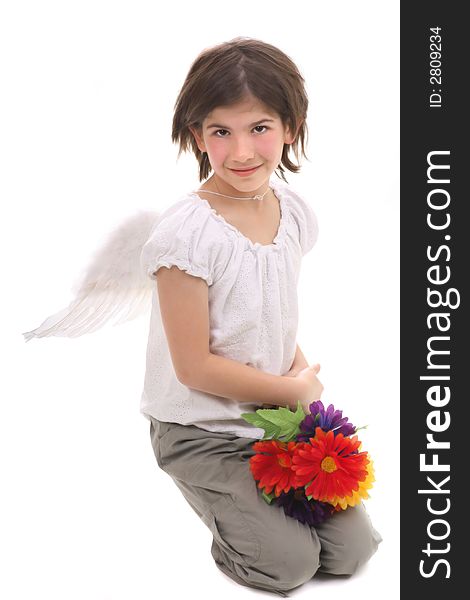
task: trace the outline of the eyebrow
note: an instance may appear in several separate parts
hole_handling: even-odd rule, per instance
[[[265,118],[251,124],[250,123],[250,128],[261,124],[262,123],[270,122],[274,122],[274,120],[269,118]],[[207,126],[208,129],[211,128],[229,129],[230,128],[224,125],[213,123],[212,123]]]

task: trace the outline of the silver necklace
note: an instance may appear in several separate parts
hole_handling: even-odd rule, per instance
[[[261,195],[256,195],[252,197],[236,197],[223,194],[216,192],[200,189],[196,191],[201,192],[202,192],[216,195],[226,197],[233,199],[244,200],[254,200],[261,201],[264,197],[270,190],[271,188],[268,186],[267,190]]]

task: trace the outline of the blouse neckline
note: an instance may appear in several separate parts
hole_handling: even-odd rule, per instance
[[[254,242],[228,221],[212,207],[208,201],[200,196],[195,191],[189,193],[197,203],[198,202],[209,210],[215,219],[220,222],[223,226],[234,233],[240,238],[245,241],[252,250],[258,250],[279,249],[285,240],[287,216],[287,202],[282,192],[276,184],[271,180],[269,185],[272,190],[275,197],[279,201],[280,215],[280,220],[277,232],[274,238],[270,244],[262,244],[258,242]]]

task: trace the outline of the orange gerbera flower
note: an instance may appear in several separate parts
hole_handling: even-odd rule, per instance
[[[366,466],[369,460],[366,452],[357,452],[360,443],[357,437],[344,437],[341,433],[335,436],[333,431],[325,432],[319,426],[315,430],[315,437],[310,439],[310,443],[299,443],[293,458],[292,470],[296,473],[295,486],[308,484],[305,491],[306,495],[320,501],[332,503],[339,498],[350,497],[353,492],[358,490],[360,482],[365,480],[368,474]]]
[[[282,491],[288,492],[293,485],[296,475],[292,468],[292,458],[297,443],[293,441],[287,443],[276,440],[255,442],[252,448],[259,453],[250,458],[250,469],[255,480],[259,481],[258,488],[264,488],[266,494],[270,494],[275,486],[275,496],[278,498]]]
[[[359,482],[359,486],[357,491],[353,491],[350,496],[342,497],[335,497],[331,503],[334,505],[336,510],[344,510],[348,508],[348,506],[354,506],[360,503],[364,499],[370,498],[367,490],[371,488],[373,483],[375,480],[375,474],[372,461],[368,455],[369,462],[366,466],[367,472],[367,476],[364,480]]]

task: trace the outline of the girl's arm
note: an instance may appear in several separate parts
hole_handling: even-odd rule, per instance
[[[305,395],[305,382],[299,378],[272,375],[234,360],[211,353],[209,349],[209,333],[208,286],[202,278],[192,276],[174,266],[170,268],[162,267],[157,272],[157,286],[161,315],[175,372],[180,382],[189,387],[208,393],[245,402],[289,407],[295,409],[298,401]],[[299,358],[305,360],[299,349]]]
[[[186,385],[195,389],[244,402],[251,402],[266,406],[286,406],[295,410],[304,393],[303,389],[299,388],[300,381],[294,377],[275,376],[234,360],[210,353],[194,372],[186,379],[182,381]]]

